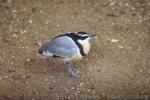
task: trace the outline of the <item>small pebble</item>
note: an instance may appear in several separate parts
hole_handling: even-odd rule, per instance
[[[75,72],[78,74],[81,72],[78,70]]]
[[[27,49],[29,49],[29,47],[24,47]]]
[[[104,97],[106,93],[104,92],[102,94]]]
[[[108,5],[111,6],[115,5],[115,2],[112,2]]]
[[[60,24],[57,24],[56,27],[60,27]]]
[[[0,77],[0,82],[3,78],[4,77]]]
[[[125,48],[121,45],[117,46],[122,49]]]
[[[42,46],[42,43],[38,42],[34,43],[39,46]]]
[[[127,3],[123,4],[127,7],[129,7],[129,4]]]
[[[24,76],[23,74],[23,78],[26,78],[25,74]]]
[[[14,13],[17,13],[17,10],[13,10],[10,12]]]
[[[138,32],[136,31],[133,33],[138,34]]]
[[[93,91],[93,95],[94,94],[97,92]]]
[[[27,61],[30,62],[32,60],[28,58]]]
[[[116,23],[113,22],[110,24],[114,25]]]
[[[141,68],[140,70],[141,74],[143,71]]]
[[[81,86],[85,83],[83,83],[81,81],[80,86]]]
[[[70,97],[69,95],[68,99],[72,98]]]
[[[89,92],[92,90],[88,89],[88,93]]]
[[[32,20],[29,20],[29,23],[32,24],[33,23]]]
[[[49,80],[46,78],[47,79],[43,80],[47,82]]]
[[[143,22],[141,21],[143,20],[138,20],[139,23]]]
[[[17,34],[13,34],[13,37],[18,38]]]
[[[74,87],[70,88],[73,90],[76,88]]]
[[[111,42],[115,43],[119,41],[120,40],[114,39],[112,39]]]
[[[40,13],[43,13],[43,10],[39,10]]]
[[[22,34],[25,32],[22,30],[19,32]]]
[[[48,85],[51,83],[48,83],[50,82],[46,83]]]
[[[2,77],[5,79],[6,79],[9,77],[7,76]]]
[[[35,98],[30,99],[33,100],[35,100]]]

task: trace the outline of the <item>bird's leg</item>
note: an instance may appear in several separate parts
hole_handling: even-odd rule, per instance
[[[75,71],[71,66],[69,62],[64,62],[66,69],[67,67],[68,74],[70,74],[73,78],[77,78],[77,75]]]

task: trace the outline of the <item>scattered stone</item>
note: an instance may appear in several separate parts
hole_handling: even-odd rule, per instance
[[[28,62],[30,62],[32,60],[28,58],[27,61]]]
[[[112,6],[116,4],[115,2],[112,2],[108,5],[111,6]]]
[[[13,37],[18,38],[18,35],[17,34],[13,34]]]
[[[81,72],[78,70],[75,72],[78,74]]]
[[[81,82],[80,85],[81,86],[85,83]]]
[[[6,79],[9,77],[7,76],[2,77],[5,79]]]
[[[70,88],[73,90],[76,88],[74,87]]]
[[[104,96],[107,94],[104,92],[101,94]]]
[[[39,46],[42,46],[42,44],[43,43],[39,42],[34,43]]]
[[[19,32],[22,34],[25,32],[22,30]]]
[[[39,10],[40,13],[43,13],[43,10]]]
[[[136,31],[133,33],[138,34],[138,32]]]
[[[23,74],[23,78],[26,78],[25,74],[24,76]]]
[[[29,49],[29,47],[24,47],[27,49]]]
[[[14,13],[17,13],[17,10],[13,10],[10,12]]]
[[[146,81],[149,82],[149,78],[147,78]]]
[[[143,22],[141,21],[143,20],[138,20],[139,23]]]
[[[71,99],[70,95],[68,98],[69,99]]]
[[[3,78],[4,77],[0,77],[0,82]]]
[[[93,94],[95,94],[96,93],[94,89]]]
[[[43,81],[47,82],[49,80],[47,78]]]
[[[26,30],[22,31],[25,33],[28,31]]]
[[[140,73],[144,72],[142,71],[144,70],[140,69]]]
[[[29,22],[31,24],[34,22],[30,19]]]
[[[121,45],[117,46],[122,49],[125,48]]]
[[[30,99],[33,100],[35,100],[35,98]]]
[[[119,41],[120,40],[114,39],[112,39],[111,42],[115,43]]]
[[[60,27],[60,24],[57,24],[56,27]]]
[[[136,82],[141,83],[141,81],[139,80]]]
[[[115,23],[113,22],[110,24],[115,25]]]
[[[123,4],[127,7],[131,6],[127,3]]]
[[[15,63],[12,62],[9,64],[13,65]]]
[[[10,8],[12,4],[12,0],[7,0],[8,6]]]

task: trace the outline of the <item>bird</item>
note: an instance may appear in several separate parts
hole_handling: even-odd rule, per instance
[[[39,48],[38,53],[39,53],[45,56],[50,57],[59,58],[63,61],[66,68],[68,72],[68,74],[70,74],[73,78],[77,78],[77,76],[76,72],[72,67],[70,64],[71,61],[76,61],[80,60],[89,53],[91,47],[90,40],[97,35],[93,34],[92,34],[88,32],[84,32],[80,31],[82,32],[67,32],[60,34],[44,44]]]

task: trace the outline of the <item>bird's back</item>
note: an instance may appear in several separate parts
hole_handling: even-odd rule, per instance
[[[70,37],[66,36],[60,36],[62,37],[57,37],[43,45],[39,50],[39,53],[44,54],[48,56],[51,56],[64,57],[64,58],[73,56],[74,54],[78,54],[79,52],[79,50],[76,44],[75,43]]]

